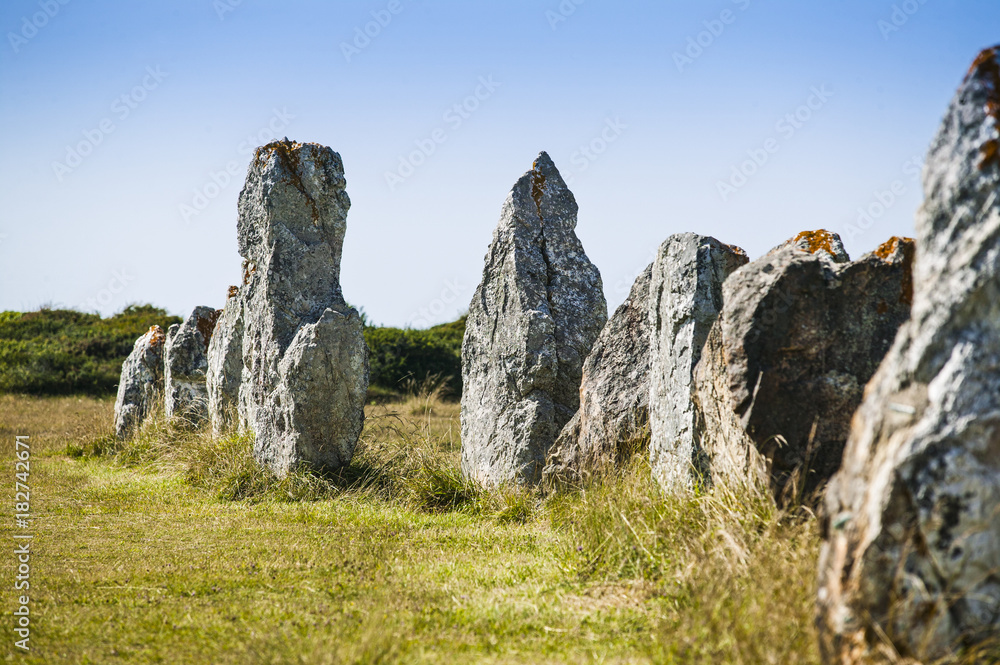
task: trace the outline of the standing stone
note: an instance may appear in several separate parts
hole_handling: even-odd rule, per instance
[[[303,465],[333,469],[349,464],[362,429],[369,374],[367,351],[360,314],[344,302],[339,279],[349,201],[341,156],[329,148],[314,143],[298,144],[284,139],[257,149],[239,200],[239,250],[244,259],[244,284],[241,297],[244,305],[243,366],[239,403],[240,419],[255,433],[254,456],[280,476]]]
[[[900,331],[888,355],[866,390],[865,400],[855,416],[841,469],[826,491],[818,610],[822,652],[827,663],[858,663],[886,637],[901,655],[932,663],[959,647],[1000,635],[1000,159],[997,152],[1000,118],[1000,70],[996,47],[981,54],[957,94],[930,149],[923,176],[925,201],[918,217],[912,318]]]
[[[583,364],[608,317],[599,271],[587,257],[575,233],[578,205],[550,158],[544,151],[534,162],[533,169],[520,178],[506,200],[488,252],[482,280],[471,303],[462,350],[463,377],[462,416],[462,468],[464,475],[488,486],[506,483],[533,483],[539,481],[547,454],[558,434],[579,408]]]
[[[671,490],[691,486],[695,480],[709,478],[708,462],[700,444],[703,427],[694,406],[694,372],[711,328],[723,307],[722,286],[727,277],[748,260],[742,249],[723,244],[714,238],[690,233],[672,235],[660,247],[652,268],[649,300],[650,350],[651,364],[649,408],[651,437],[650,460],[653,475],[664,488]]]
[[[115,427],[117,439],[124,440],[134,435],[163,395],[163,353],[166,336],[160,326],[154,325],[142,336],[137,339],[132,351],[123,364],[115,406]]]
[[[211,421],[213,434],[218,437],[236,426],[240,386],[242,381],[243,359],[244,309],[239,287],[231,286],[229,291],[226,303],[209,345],[208,354],[208,370],[206,380],[208,395],[209,416]]]
[[[839,467],[853,412],[861,402],[864,386],[874,373],[903,322],[908,318],[911,303],[913,240],[895,238],[857,262],[848,262],[836,234],[820,231],[800,234],[797,239],[810,238],[810,242],[789,242],[732,274],[722,289],[725,306],[720,320],[721,342],[733,411],[759,452],[768,460],[772,492],[780,502],[803,500],[828,481]]]
[[[201,306],[195,308],[183,323],[171,326],[168,331],[164,354],[165,376],[165,413],[168,418],[180,418],[195,427],[208,419],[208,393],[206,383],[208,365],[207,352],[220,312],[208,307]]]
[[[648,414],[650,356],[648,302],[652,264],[636,280],[627,299],[617,310],[603,329],[583,367],[580,408],[562,430],[549,454],[543,474],[543,481],[548,486],[564,483],[581,483],[592,474],[616,465],[634,451],[645,448],[649,441]]]

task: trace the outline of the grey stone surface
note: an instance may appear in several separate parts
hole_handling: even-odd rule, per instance
[[[918,215],[912,313],[866,391],[865,398],[854,419],[841,469],[827,488],[824,515],[824,540],[819,569],[819,625],[823,655],[827,663],[857,663],[886,636],[898,652],[930,663],[960,645],[968,645],[1000,634],[1000,201],[1000,159],[997,151],[1000,117],[1000,69],[995,48],[981,54],[958,91],[931,146],[924,172],[925,201]]]
[[[650,353],[648,303],[652,264],[636,279],[627,299],[616,311],[605,326],[584,363],[580,393],[580,408],[562,430],[548,456],[543,474],[543,483],[550,487],[565,483],[578,485],[595,473],[620,463],[625,456],[638,449],[645,449],[649,439],[648,414]]]
[[[767,460],[759,451],[734,410],[726,352],[722,339],[722,321],[717,319],[710,330],[694,373],[694,393],[692,398],[697,434],[697,470],[700,482],[706,487],[723,486],[735,491],[768,494],[770,490],[770,480]]]
[[[483,277],[470,306],[462,353],[463,375],[462,416],[462,470],[466,476],[486,485],[509,483],[539,482],[547,454],[562,428],[578,409],[583,364],[608,317],[599,271],[587,257],[575,231],[579,206],[550,158],[543,151],[536,160],[531,171],[519,179],[506,200],[486,258]]]
[[[169,328],[164,351],[165,413],[167,418],[180,419],[193,426],[197,426],[208,419],[208,393],[206,383],[206,376],[208,369],[208,347],[220,312],[210,307],[199,306],[180,324],[175,324]]]
[[[243,349],[244,321],[243,300],[238,286],[229,289],[226,302],[209,345],[208,352],[208,368],[206,380],[208,395],[209,416],[214,436],[220,436],[238,425],[238,415],[239,393],[243,370]]]
[[[831,247],[839,247],[839,237],[820,230],[799,235],[814,239],[804,247],[799,243],[788,243],[733,273],[724,285],[721,336],[733,409],[758,451],[768,460],[771,489],[780,503],[809,499],[838,469],[853,413],[861,401],[863,389],[885,355],[903,321],[908,319],[911,299],[913,241],[895,238],[856,262],[837,262]]]
[[[302,465],[336,469],[349,463],[363,426],[369,374],[367,349],[359,313],[344,302],[339,279],[349,200],[341,157],[330,148],[311,143],[299,144],[283,140],[257,149],[239,200],[239,250],[244,259],[244,302],[243,370],[239,401],[240,420],[255,433],[254,456],[280,476]]]
[[[154,325],[142,336],[136,340],[132,351],[123,364],[115,406],[115,427],[117,438],[124,440],[133,436],[158,402],[163,400],[163,353],[166,337],[161,327]]]
[[[660,247],[652,268],[649,300],[650,352],[651,363],[649,408],[650,426],[650,462],[653,475],[665,489],[674,490],[690,487],[699,476],[706,477],[709,472],[700,441],[703,429],[693,401],[695,391],[694,372],[711,328],[723,307],[722,286],[727,277],[749,259],[741,249],[726,245],[711,237],[685,233],[671,236]]]

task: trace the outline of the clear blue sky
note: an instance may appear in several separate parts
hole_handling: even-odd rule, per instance
[[[275,127],[279,136],[329,145],[343,156],[351,200],[341,282],[347,298],[381,324],[422,326],[450,319],[466,308],[481,274],[483,258],[507,192],[541,149],[548,151],[571,184],[580,206],[578,233],[604,278],[609,304],[617,306],[660,242],[672,233],[695,230],[744,247],[753,258],[803,229],[827,228],[841,233],[855,258],[895,234],[910,234],[921,197],[912,159],[920,160],[955,89],[978,50],[1000,42],[1000,4],[993,0],[698,1],[516,0],[489,3],[452,0],[345,1],[183,0],[164,2],[5,0],[0,7],[0,132],[0,309],[30,310],[46,303],[112,313],[133,302],[152,302],[180,315],[199,305],[222,306],[227,286],[239,282],[235,208],[252,148]],[[860,206],[878,212],[880,192],[885,212],[854,230]]]

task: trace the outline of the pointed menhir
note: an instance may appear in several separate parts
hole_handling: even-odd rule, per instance
[[[550,158],[544,151],[537,158],[532,169],[518,180],[504,204],[487,256],[482,280],[471,303],[462,353],[463,374],[462,421],[462,470],[465,475],[487,485],[535,483],[539,481],[547,453],[563,427],[578,409],[583,364],[608,318],[600,273],[587,257],[575,231],[579,206]]]

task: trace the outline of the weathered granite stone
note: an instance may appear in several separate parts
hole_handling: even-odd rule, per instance
[[[908,318],[911,299],[913,241],[896,238],[856,262],[834,262],[840,251],[837,236],[821,231],[799,235],[814,240],[804,248],[798,243],[786,244],[735,272],[723,287],[724,306],[720,328],[732,405],[745,431],[769,463],[772,489],[779,502],[807,498],[838,469],[853,412],[861,401],[863,389],[887,351],[900,325]]]
[[[209,345],[208,354],[208,370],[206,380],[208,395],[208,405],[213,434],[218,437],[237,425],[238,417],[239,389],[242,381],[244,320],[243,301],[238,287],[232,286],[229,291],[226,303]]]
[[[694,405],[694,371],[711,328],[723,307],[722,286],[727,277],[749,259],[741,249],[726,245],[711,237],[685,233],[671,236],[660,247],[652,268],[648,312],[650,331],[650,463],[654,477],[668,490],[690,487],[699,476],[706,480],[709,472],[700,442],[702,426]]]
[[[543,474],[543,482],[548,486],[581,483],[590,475],[617,464],[626,456],[637,449],[645,448],[649,438],[648,420],[649,370],[650,365],[648,301],[652,264],[636,280],[627,299],[605,325],[583,367],[580,408],[562,430],[549,454]]]
[[[165,383],[165,413],[168,418],[180,418],[195,427],[208,419],[208,394],[206,384],[208,365],[207,354],[210,341],[220,312],[209,307],[200,306],[195,308],[183,323],[170,326],[164,351]]]
[[[255,434],[254,457],[280,475],[303,465],[336,469],[349,463],[362,429],[369,374],[367,349],[360,315],[344,301],[339,280],[342,250],[349,204],[341,157],[330,148],[311,143],[297,144],[284,139],[257,149],[239,200],[239,250],[244,259],[244,306],[243,367],[239,403],[240,418]]]
[[[519,179],[506,200],[487,255],[483,278],[471,303],[463,345],[462,446],[462,468],[464,475],[489,486],[508,482],[533,483],[540,479],[546,456],[561,429],[578,409],[583,364],[608,317],[599,271],[587,257],[575,233],[578,205],[550,158],[543,151],[530,171]]]
[[[706,487],[723,486],[733,490],[767,494],[771,491],[767,460],[760,452],[733,409],[733,402],[730,390],[727,358],[722,340],[721,320],[717,319],[711,328],[694,372],[692,404],[696,426],[697,476],[701,484]]]
[[[841,469],[827,488],[823,521],[824,543],[820,560],[819,625],[822,650],[827,663],[859,663],[886,638],[901,655],[935,663],[954,648],[1000,635],[1000,159],[997,152],[1000,118],[1000,68],[995,48],[981,54],[952,102],[928,155],[924,173],[925,202],[918,216],[912,314],[869,386],[853,422]]]
[[[134,435],[156,404],[163,397],[163,351],[166,338],[162,328],[154,325],[142,336],[137,339],[132,351],[123,364],[115,406],[115,428],[117,437],[122,440],[126,439]]]

